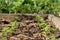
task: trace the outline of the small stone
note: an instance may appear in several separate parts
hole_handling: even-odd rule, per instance
[[[52,23],[49,23],[60,30],[60,18],[57,17],[51,14],[49,14],[48,16],[48,20]]]

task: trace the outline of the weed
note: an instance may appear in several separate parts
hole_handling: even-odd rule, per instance
[[[49,25],[45,23],[41,23],[39,26],[43,29],[46,34],[49,34],[50,33],[50,29]]]
[[[49,34],[50,32],[50,28],[48,24],[44,23],[45,22],[43,17],[39,15],[38,16],[37,14],[36,19],[40,24],[39,26],[43,29],[46,34]]]
[[[2,29],[2,32],[0,36],[2,37],[2,40],[7,40],[6,36],[9,34],[11,35],[11,34],[15,29],[18,25],[17,21],[18,17],[15,17],[13,22],[11,22],[10,26],[11,24],[11,27],[5,28]]]
[[[39,15],[37,15],[36,18],[37,21],[43,23],[44,22],[44,18]]]

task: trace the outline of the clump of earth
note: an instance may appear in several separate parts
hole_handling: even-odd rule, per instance
[[[7,28],[7,27],[10,27],[10,24],[14,18],[14,16],[18,16],[20,18],[17,21],[19,23],[19,26],[15,29],[11,35],[7,35],[7,38],[8,40],[45,40],[48,37],[50,40],[52,37],[51,36],[52,34],[55,35],[55,39],[58,40],[60,38],[60,32],[59,30],[58,27],[55,28],[56,25],[58,25],[59,26],[60,21],[58,21],[59,19],[56,19],[56,17],[54,16],[52,17],[52,15],[51,16],[48,16],[48,15],[42,15],[43,18],[44,18],[46,23],[50,25],[50,31],[51,33],[46,36],[45,34],[42,33],[43,31],[42,28],[39,26],[40,23],[38,22],[37,21],[35,17],[36,16],[35,14],[32,14],[30,15],[29,13],[28,15],[25,14],[25,15],[13,15],[12,14],[10,15],[10,14],[7,14],[7,15],[0,15],[1,17],[0,17],[0,33],[1,33],[1,31],[5,27]],[[0,40],[2,40],[2,38],[0,37]],[[55,31],[55,29],[57,30]],[[7,15],[9,15],[7,16]],[[52,19],[52,20],[51,20]],[[55,19],[56,19],[56,20]],[[58,22],[57,22],[58,21]],[[57,22],[57,23],[56,22]],[[58,23],[59,22],[59,23]]]

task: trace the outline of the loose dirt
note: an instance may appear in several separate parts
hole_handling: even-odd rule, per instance
[[[42,33],[43,31],[41,27],[39,27],[39,25],[40,23],[36,21],[35,15],[36,16],[35,14],[29,15],[30,14],[26,15],[14,15],[10,14],[12,15],[8,14],[10,15],[6,14],[8,15],[0,15],[1,16],[0,19],[0,34],[2,29],[2,28],[7,27],[5,28],[10,27],[10,24],[13,20],[15,16],[18,16],[20,18],[16,21],[19,23],[19,26],[14,30],[12,34],[7,36],[7,39],[10,40],[45,40],[46,38],[46,36]],[[54,34],[56,37],[55,36],[56,40],[59,38],[60,38],[60,31],[59,30],[55,31],[53,31],[54,27],[50,25],[50,27],[51,31],[50,29],[51,32],[52,33],[47,36]],[[47,16],[44,15],[43,17],[44,17],[46,23],[49,24],[49,22]],[[2,40],[1,37],[0,40]]]

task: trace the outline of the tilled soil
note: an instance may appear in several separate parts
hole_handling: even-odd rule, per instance
[[[46,37],[42,32],[44,31],[40,28],[42,27],[39,27],[39,23],[40,25],[39,21],[38,23],[35,17],[37,15],[16,15],[20,18],[16,21],[19,23],[19,26],[14,30],[12,34],[7,36],[7,39],[10,40],[45,40],[46,38]],[[0,34],[2,29],[2,28],[6,27],[10,27],[10,23],[13,21],[14,17],[14,15],[5,16],[7,15],[3,16],[5,15],[2,16],[1,14],[0,21]],[[50,28],[51,28],[51,34],[49,35],[54,34],[56,37],[56,39],[60,37],[60,32],[58,31],[52,31],[53,29],[55,28],[51,26]],[[47,17],[44,17],[47,24],[48,23],[50,22],[46,21],[47,19]],[[0,40],[2,40],[1,37]]]

